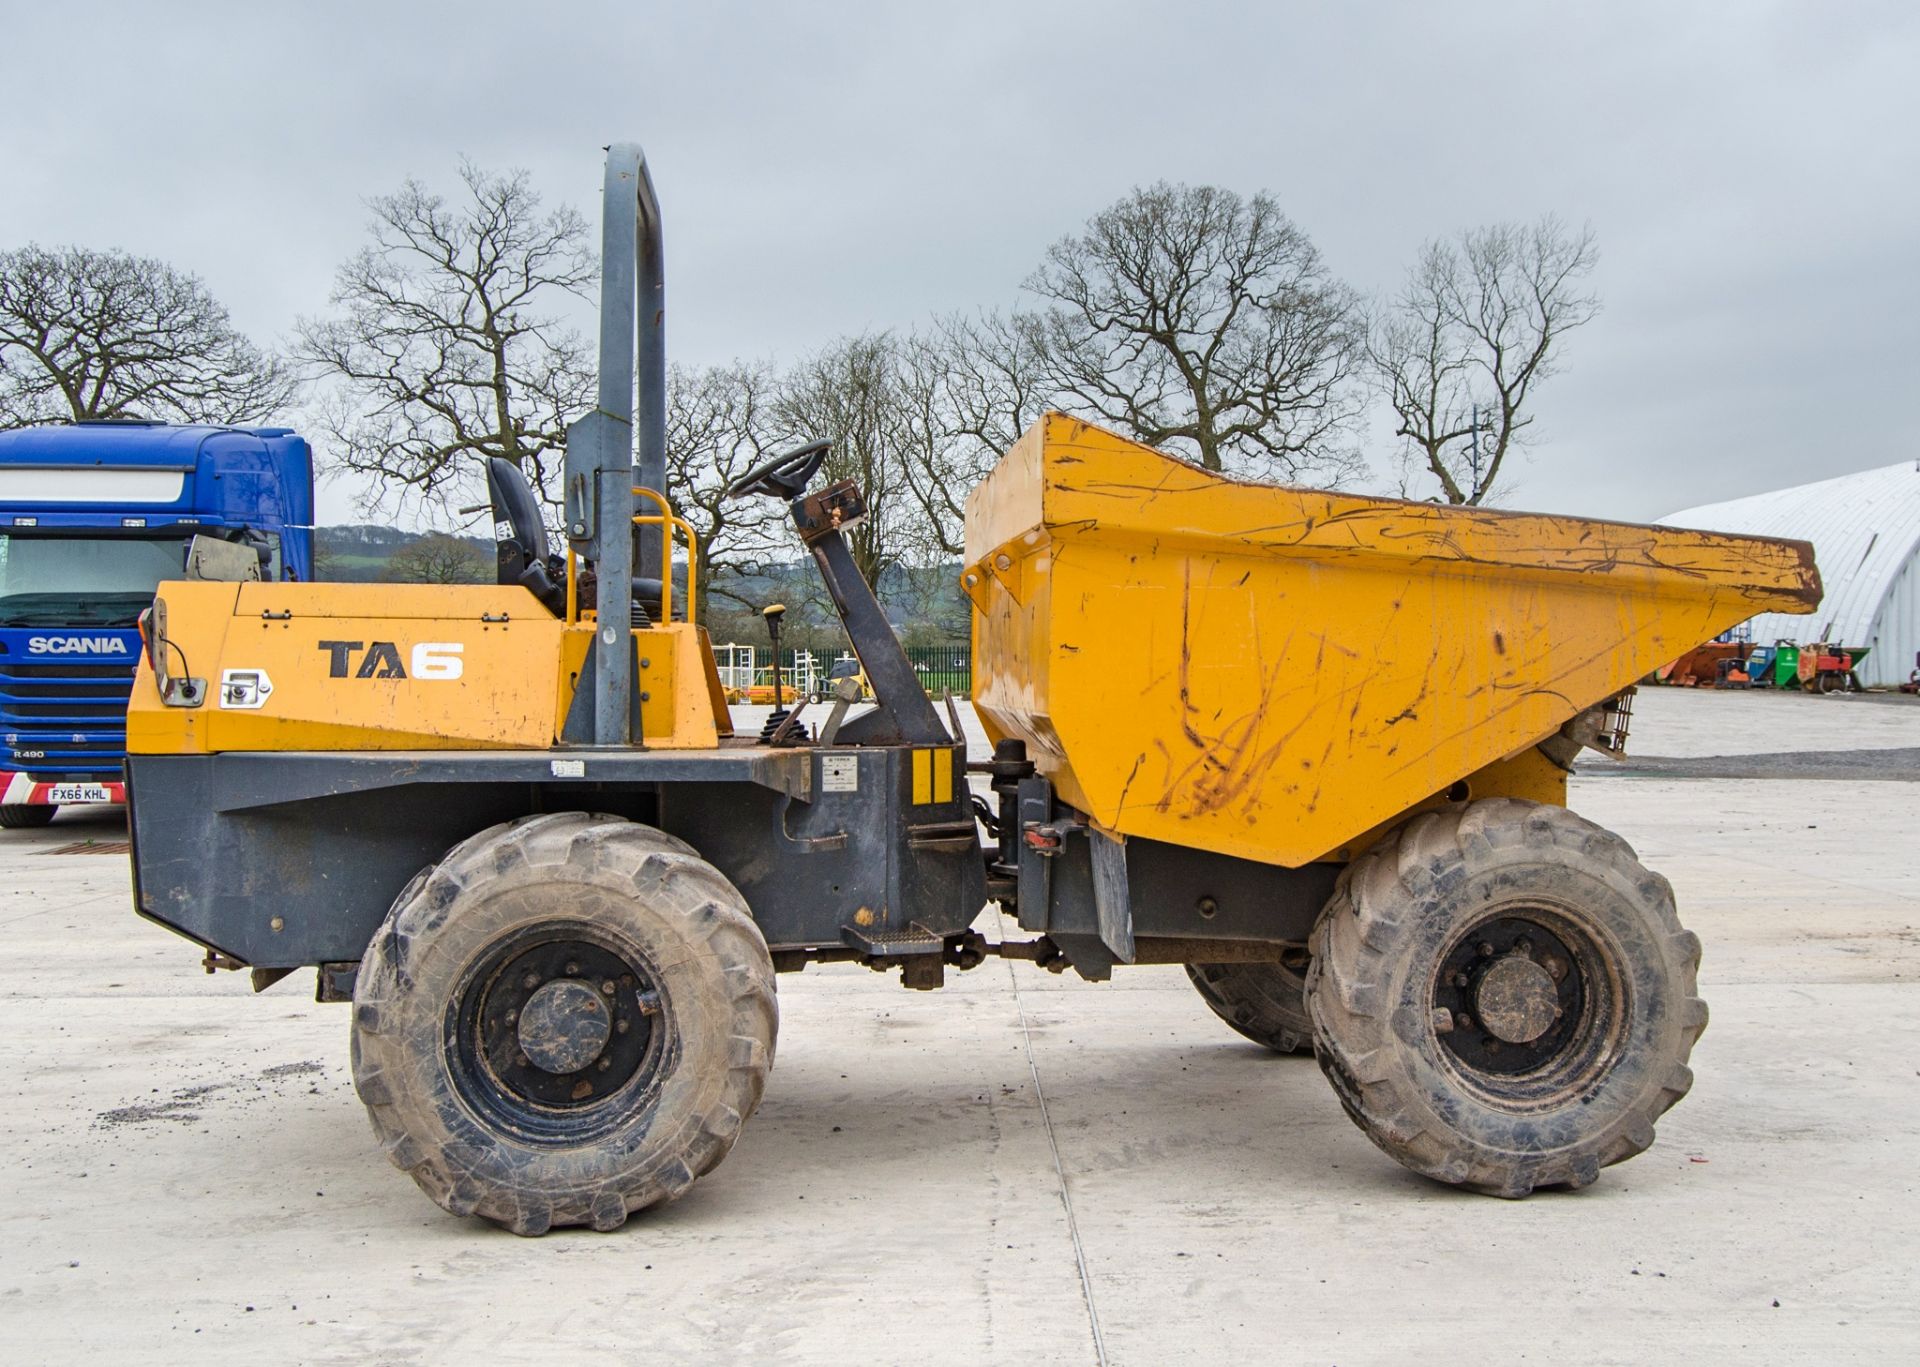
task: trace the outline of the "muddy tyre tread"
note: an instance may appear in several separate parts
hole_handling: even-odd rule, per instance
[[[355,1084],[378,1140],[390,1161],[453,1215],[479,1215],[526,1237],[569,1225],[614,1230],[636,1211],[674,1199],[722,1161],[761,1099],[774,1056],[778,1017],[773,971],[764,940],[737,888],[685,843],[656,829],[615,817],[573,812],[525,817],[484,830],[457,845],[408,884],[366,950],[355,994],[352,1062]],[[684,928],[687,938],[713,956],[723,988],[716,1024],[724,1031],[724,1082],[695,1109],[672,1118],[671,1134],[640,1146],[646,1157],[610,1182],[556,1182],[542,1189],[512,1191],[497,1180],[499,1161],[450,1131],[434,1112],[458,1102],[445,1095],[421,1096],[391,1082],[421,1056],[442,1051],[440,1012],[400,1011],[396,999],[411,987],[410,965],[422,942],[441,928],[458,894],[488,876],[524,864],[536,867],[585,863],[620,878]]]
[[[1654,1122],[1687,1094],[1694,1076],[1685,1061],[1707,1022],[1707,1007],[1696,993],[1701,941],[1679,925],[1668,880],[1644,868],[1626,840],[1560,807],[1512,799],[1490,799],[1416,816],[1347,867],[1313,932],[1306,992],[1321,1066],[1350,1118],[1378,1147],[1407,1167],[1435,1180],[1506,1198],[1521,1198],[1541,1187],[1581,1188],[1595,1181],[1600,1169],[1633,1157],[1654,1143]],[[1394,1017],[1401,1004],[1387,998],[1380,985],[1390,980],[1388,959],[1405,936],[1414,933],[1423,907],[1457,889],[1473,866],[1518,848],[1553,848],[1576,859],[1582,870],[1630,892],[1647,913],[1672,985],[1668,1049],[1621,1065],[1646,1071],[1630,1104],[1583,1142],[1523,1157],[1497,1155],[1489,1135],[1461,1134],[1444,1121],[1408,1075],[1407,1046],[1396,1034]]]
[[[1213,1013],[1242,1036],[1279,1054],[1303,1054],[1313,1052],[1313,1023],[1305,1005],[1303,976],[1274,963],[1191,963],[1184,967],[1193,986]]]

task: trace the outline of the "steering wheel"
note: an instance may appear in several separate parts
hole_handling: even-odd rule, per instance
[[[776,456],[752,470],[727,487],[724,496],[730,499],[759,495],[791,500],[800,496],[821,466],[833,444],[829,440],[816,441]]]

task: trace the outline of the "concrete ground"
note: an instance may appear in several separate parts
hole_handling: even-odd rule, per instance
[[[782,979],[780,1056],[764,1104],[728,1161],[682,1200],[606,1236],[570,1231],[532,1242],[442,1214],[376,1153],[347,1073],[347,1009],[312,1004],[304,973],[254,1000],[239,975],[201,976],[192,948],[131,915],[118,817],[73,815],[42,831],[0,833],[0,1097],[0,1362],[376,1362],[533,1361],[892,1363],[1631,1363],[1912,1362],[1920,1359],[1920,886],[1920,783],[1911,764],[1862,780],[1825,776],[1730,780],[1604,766],[1575,779],[1574,806],[1627,836],[1676,885],[1684,919],[1707,943],[1703,984],[1714,1018],[1697,1051],[1694,1094],[1662,1122],[1654,1149],[1584,1191],[1511,1203],[1459,1194],[1404,1173],[1350,1126],[1311,1060],[1268,1057],[1215,1022],[1176,969],[1140,968],[1101,988],[998,962],[927,995],[845,966]],[[1653,690],[1641,693],[1634,750],[1674,758],[1920,748],[1920,705]]]

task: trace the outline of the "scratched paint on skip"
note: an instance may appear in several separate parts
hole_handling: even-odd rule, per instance
[[[1803,602],[1814,582],[1796,546],[1493,510],[1438,507],[1225,480],[1090,426],[1055,417],[1034,428],[969,501],[994,512],[992,548],[1016,542],[1050,558],[1052,573],[1027,578],[1019,604],[1003,593],[977,622],[979,705],[990,730],[1047,746],[1037,758],[1062,798],[1124,834],[1166,839],[1282,864],[1310,860],[1550,734],[1574,714],[1630,685],[1678,641],[1705,639],[1757,610]]]

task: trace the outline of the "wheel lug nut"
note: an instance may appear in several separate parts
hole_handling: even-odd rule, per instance
[[[1454,1027],[1454,1019],[1452,1013],[1444,1008],[1437,1008],[1432,1012],[1431,1025],[1435,1032],[1441,1034],[1450,1033]]]
[[[1460,1028],[1465,1029],[1473,1028],[1473,1020],[1469,1013],[1463,1011],[1458,1013],[1455,1018],[1455,1022]]]
[[[1532,944],[1530,938],[1522,937],[1515,941],[1514,946],[1514,950],[1521,954],[1530,954],[1532,949]]]
[[[531,990],[539,986],[540,981],[538,975],[529,971],[522,978],[522,986],[526,989]]]
[[[1477,947],[1478,954],[1482,957],[1491,957],[1494,953],[1494,946],[1489,942],[1482,941]]]
[[[1451,979],[1453,987],[1460,988],[1465,988],[1469,982],[1469,978],[1467,974],[1463,972],[1456,972]]]
[[[611,996],[615,993],[616,987],[615,983],[610,979],[601,982],[601,990],[604,995]]]
[[[603,1056],[597,1060],[596,1067],[598,1071],[605,1072],[611,1067],[611,1060]]]
[[[578,963],[570,961],[565,965],[565,973],[570,976],[578,975],[580,968]]]
[[[1560,980],[1566,975],[1567,969],[1566,963],[1558,957],[1549,956],[1542,965],[1555,980]]]
[[[530,1061],[527,1055],[523,1053],[517,1053],[515,1057],[516,1065],[520,1067],[526,1067],[530,1066]]]
[[[617,1033],[622,1034],[628,1033],[630,1029],[630,1021],[624,1017],[617,1020],[615,1027]]]
[[[508,1024],[513,1024],[517,1022],[518,1014],[517,1010],[509,1010],[506,1015],[506,1020]]]

